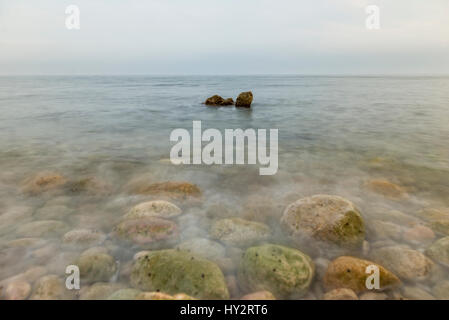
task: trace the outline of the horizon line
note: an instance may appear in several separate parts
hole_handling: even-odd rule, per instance
[[[56,74],[51,73],[47,74],[42,73],[4,74],[0,73],[0,77],[8,77],[21,76],[26,77],[37,76],[35,77],[44,76],[67,77],[71,76],[73,77],[80,76],[78,77],[112,76],[110,77],[119,76],[152,76],[156,77],[191,76],[269,76],[292,76],[315,77],[449,77],[449,73],[378,73],[380,74],[372,73],[316,73],[318,74],[310,73],[260,73],[254,74],[250,73],[246,74],[227,74],[223,73],[219,74],[205,73],[198,74],[188,73],[144,73],[82,73],[78,74],[74,73],[73,74],[67,73]]]

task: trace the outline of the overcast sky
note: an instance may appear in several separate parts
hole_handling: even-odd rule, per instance
[[[424,74],[449,73],[449,0],[210,0],[0,0],[0,74]],[[67,30],[65,24],[65,8],[72,3],[80,8],[80,30]],[[370,4],[380,6],[380,30],[367,30],[365,7]]]

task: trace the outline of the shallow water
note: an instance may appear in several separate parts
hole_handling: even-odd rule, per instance
[[[44,244],[37,247],[11,248],[11,240],[24,238],[15,231],[21,224],[42,219],[38,210],[57,204],[66,206],[69,213],[55,219],[65,221],[71,229],[96,228],[108,235],[116,223],[133,206],[151,197],[131,195],[124,191],[128,182],[143,176],[150,181],[186,181],[196,184],[203,191],[202,204],[193,207],[179,203],[185,213],[178,222],[181,232],[181,240],[207,236],[211,220],[206,213],[213,204],[225,204],[235,215],[267,222],[276,234],[272,242],[286,243],[279,226],[279,218],[285,205],[300,198],[316,194],[335,194],[349,199],[360,208],[368,228],[372,220],[385,219],[385,214],[396,209],[412,217],[425,208],[449,208],[449,77],[319,77],[297,76],[195,76],[163,77],[125,76],[99,77],[0,77],[0,224],[0,281],[37,265],[49,267],[48,273],[64,275],[65,268],[83,249],[66,248],[60,244],[61,237],[44,237]],[[202,120],[203,129],[264,128],[279,128],[279,170],[275,176],[260,176],[258,165],[226,166],[174,166],[167,161],[172,144],[168,138],[174,128],[192,129],[192,120]],[[107,186],[107,192],[93,195],[63,190],[31,196],[22,192],[23,181],[42,171],[58,172],[68,178],[94,177]],[[255,97],[252,109],[210,108],[200,103],[213,94],[235,98],[240,91],[252,90]],[[373,192],[364,186],[370,179],[386,179],[403,187],[409,196],[405,199],[391,199]],[[106,244],[124,267],[138,250],[108,239]],[[436,281],[449,280],[449,273],[444,269],[436,279],[420,282],[419,287],[429,291]],[[429,243],[408,243],[400,239],[386,239],[391,243],[406,244],[417,250],[424,250]],[[5,213],[16,211],[18,206],[27,206],[32,214],[13,217]],[[319,279],[316,280],[308,298],[321,298]],[[382,240],[375,232],[369,232],[366,239],[372,247]],[[249,206],[263,212],[260,217],[246,213]],[[332,253],[320,252],[321,257],[333,258]],[[125,276],[117,280],[127,283]]]

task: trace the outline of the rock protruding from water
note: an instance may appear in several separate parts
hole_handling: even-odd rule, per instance
[[[232,98],[225,99],[218,95],[214,95],[214,96],[208,98],[204,103],[205,105],[212,106],[229,106],[234,105],[234,102]]]
[[[253,95],[251,91],[247,92],[244,92],[240,93],[236,101],[235,106],[238,107],[243,107],[250,108],[253,100]]]
[[[367,268],[371,266],[375,266],[379,269],[380,290],[383,290],[398,286],[401,283],[398,277],[391,272],[380,265],[370,261],[347,256],[343,256],[336,259],[330,263],[324,277],[324,285],[327,290],[331,290],[335,289],[344,288],[350,289],[357,293],[367,291],[369,290],[366,285],[366,280],[371,274],[366,272]]]
[[[170,249],[168,250],[152,251],[139,257],[135,262],[131,274],[131,283],[135,287],[145,291],[155,292],[163,292],[169,294],[175,294],[182,292],[193,297],[201,299],[229,299],[229,294],[222,271],[215,263],[197,256],[181,250]]]
[[[365,236],[365,229],[364,222],[359,211],[352,202],[338,196],[326,195],[316,195],[314,196],[301,199],[289,205],[284,212],[281,219],[281,223],[285,230],[289,233],[293,240],[301,242],[310,238],[336,244],[340,246],[353,248],[360,247],[364,240]]]
[[[279,245],[267,244],[265,245],[248,248],[244,254],[238,272],[238,278],[240,287],[247,292],[253,292],[266,290],[272,293],[277,299],[298,298],[306,294],[314,276],[315,270],[314,265],[310,257],[298,250]]]

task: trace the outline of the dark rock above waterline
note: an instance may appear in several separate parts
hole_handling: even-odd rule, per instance
[[[229,106],[234,105],[234,100],[231,98],[225,99],[218,95],[214,95],[214,96],[208,98],[204,103],[205,105],[212,106]],[[240,93],[235,103],[236,108],[237,107],[243,107],[250,108],[251,104],[253,100],[253,96],[252,92],[248,91],[250,92],[244,92]]]
[[[253,95],[251,91],[247,92],[242,92],[238,97],[235,104],[236,107],[244,107],[248,108],[250,107],[253,100]]]
[[[234,105],[234,102],[232,98],[225,99],[220,96],[216,95],[214,95],[206,100],[204,103],[205,104],[211,106],[229,106]]]

